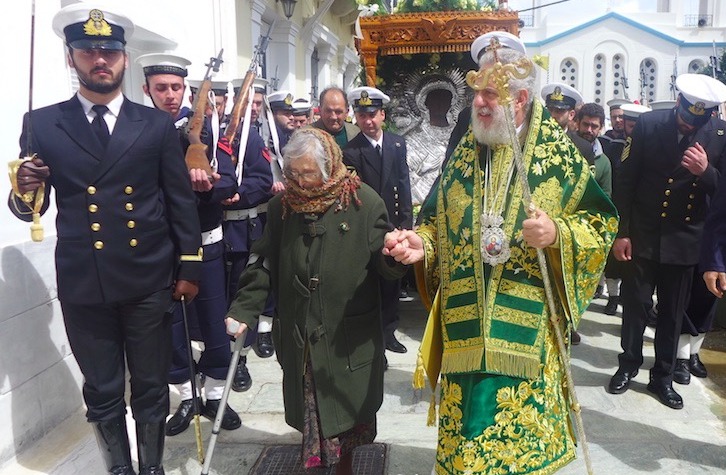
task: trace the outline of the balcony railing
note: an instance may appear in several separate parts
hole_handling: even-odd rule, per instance
[[[709,14],[710,15],[684,15],[684,27],[709,27],[713,26],[713,16]]]

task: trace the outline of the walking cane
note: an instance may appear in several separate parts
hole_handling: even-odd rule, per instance
[[[186,309],[186,300],[182,294],[180,304],[181,304],[184,328],[187,347],[187,352],[190,375],[190,379],[192,391],[192,405],[194,416],[195,435],[197,451],[197,457],[200,463],[204,463],[204,451],[201,433],[201,428],[199,398],[197,391],[197,376],[195,368],[195,363],[193,355],[189,327]]]
[[[536,208],[532,200],[521,150],[514,122],[513,104],[509,89],[509,80],[511,76],[520,79],[528,76],[533,65],[529,59],[523,58],[515,64],[502,65],[495,54],[496,63],[485,71],[479,72],[470,71],[467,75],[467,83],[475,90],[481,90],[487,87],[491,79],[495,84],[505,113],[507,126],[509,135],[512,140],[513,158],[522,189],[522,199],[526,206],[528,215],[532,216]],[[571,401],[571,408],[574,413],[575,424],[581,443],[588,474],[593,474],[592,464],[583,424],[580,405],[577,399],[565,342],[556,312],[556,307],[545,254],[543,249],[536,249],[548,306],[550,320],[556,340],[560,358],[562,362],[567,386]],[[493,37],[491,45],[495,50],[501,46],[497,39]]]
[[[210,468],[213,454],[216,444],[217,437],[220,431],[223,416],[226,409],[228,399],[233,382],[237,366],[246,335],[246,330],[235,341],[234,348],[218,410],[214,422],[211,435],[207,449],[207,456],[204,460],[201,475],[208,475]],[[235,334],[239,328],[239,323],[235,322],[227,326],[228,333]]]

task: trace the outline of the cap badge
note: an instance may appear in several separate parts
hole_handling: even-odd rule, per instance
[[[362,91],[360,97],[358,101],[358,105],[363,106],[371,106],[372,104],[372,100],[371,100],[367,91]]]
[[[89,36],[112,36],[112,29],[109,23],[104,18],[103,12],[98,9],[94,9],[89,12],[89,20],[84,25],[84,33]]]
[[[705,114],[705,103],[700,101],[699,101],[689,107],[688,109],[690,113],[696,116],[701,116]]]
[[[285,97],[284,102],[285,104],[289,106],[293,104],[293,98],[292,94],[289,94]]]
[[[560,87],[558,85],[554,90],[552,94],[550,95],[550,99],[554,101],[562,101],[564,100],[564,96]]]

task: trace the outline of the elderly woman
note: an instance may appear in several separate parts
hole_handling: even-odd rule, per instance
[[[376,413],[382,403],[384,364],[378,274],[395,279],[405,273],[405,268],[382,254],[384,235],[389,229],[386,208],[381,198],[343,165],[341,151],[332,136],[318,128],[298,129],[284,149],[285,192],[269,201],[268,219],[263,236],[253,247],[249,265],[240,278],[239,290],[227,316],[242,323],[236,337],[248,326],[254,327],[270,288],[277,294],[277,318],[273,332],[278,359],[283,369],[283,388],[286,422],[303,433],[302,457],[306,468],[336,465],[336,474],[352,473],[352,448],[371,443],[376,436]]]

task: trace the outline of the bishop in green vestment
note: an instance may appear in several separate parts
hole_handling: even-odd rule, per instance
[[[435,297],[420,354],[433,387],[440,373],[441,392],[438,417],[439,437],[435,473],[462,475],[491,474],[551,474],[575,458],[575,438],[570,416],[564,364],[556,344],[536,249],[545,250],[560,329],[565,336],[576,327],[593,294],[619,223],[613,204],[592,177],[588,165],[561,128],[534,97],[535,71],[533,67],[526,77],[509,81],[518,141],[511,141],[501,97],[493,81],[476,87],[470,124],[443,170],[438,186],[424,206],[424,219],[417,231],[394,231],[387,235],[384,253],[406,264],[421,262],[427,293]],[[523,49],[500,48],[484,52],[479,62],[483,73],[495,63],[512,64],[524,58]],[[528,215],[511,147],[520,147],[536,211]]]

